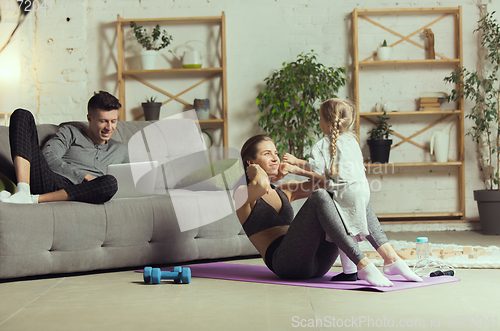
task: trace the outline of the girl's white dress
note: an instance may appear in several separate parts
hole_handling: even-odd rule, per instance
[[[361,150],[357,140],[351,133],[344,133],[339,136],[337,142],[337,155],[335,161],[338,172],[337,176],[332,176],[330,170],[332,162],[332,158],[330,150],[331,141],[329,136],[326,136],[317,142],[312,148],[308,164],[313,171],[321,175],[325,174],[329,178],[328,191],[333,193],[333,200],[338,210],[348,234],[360,241],[369,234],[367,226],[366,215],[366,209],[368,205],[370,197],[370,191],[365,172],[366,170],[363,164],[363,158]]]

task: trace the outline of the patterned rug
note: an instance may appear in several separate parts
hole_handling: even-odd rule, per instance
[[[467,268],[490,269],[500,268],[500,247],[494,246],[485,247],[479,246],[466,246],[443,244],[436,244],[430,243],[430,250],[431,254],[430,259],[440,261],[449,265],[455,268]],[[405,260],[409,266],[413,267],[417,262],[415,249],[416,243],[413,242],[390,240],[390,243],[401,258]],[[376,266],[383,266],[383,261],[380,256],[367,240],[359,243],[361,249]],[[339,258],[333,266],[341,266]]]

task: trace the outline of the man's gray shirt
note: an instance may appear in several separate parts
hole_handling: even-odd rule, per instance
[[[110,139],[107,143],[102,145],[94,143],[84,132],[72,125],[66,125],[61,127],[57,133],[45,144],[42,150],[44,156],[49,166],[52,171],[69,179],[72,183],[77,184],[82,183],[86,175],[89,174],[95,178],[102,176],[106,174],[108,165],[113,164],[129,162],[128,152],[127,148],[123,143]]]

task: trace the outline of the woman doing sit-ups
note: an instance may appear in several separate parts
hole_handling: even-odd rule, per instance
[[[240,151],[247,177],[247,187],[242,186],[235,191],[235,198],[246,201],[237,211],[237,215],[247,235],[260,254],[271,271],[281,278],[292,279],[302,279],[320,277],[328,272],[337,258],[340,249],[356,264],[359,278],[375,286],[393,286],[392,282],[388,280],[362,252],[353,238],[347,234],[331,195],[324,189],[327,181],[290,182],[275,186],[271,184],[270,180],[277,177],[281,178],[291,173],[313,178],[314,174],[291,164],[281,163],[274,143],[270,137],[263,135],[256,135],[247,140]],[[377,250],[384,260],[383,273],[390,275],[402,275],[405,279],[413,281],[422,281],[398,256],[388,241],[372,209],[369,205],[366,209],[367,226],[370,234],[366,238]],[[295,217],[290,202],[303,198],[308,198]]]

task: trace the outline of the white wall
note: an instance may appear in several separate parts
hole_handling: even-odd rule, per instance
[[[260,132],[257,123],[258,110],[254,102],[259,89],[264,88],[263,80],[286,61],[293,61],[299,53],[314,50],[318,55],[318,60],[327,66],[347,66],[350,78],[352,74],[351,14],[354,8],[453,7],[459,5],[463,6],[464,66],[473,69],[477,66],[477,35],[472,33],[479,17],[478,0],[461,1],[451,0],[392,1],[278,0],[96,0],[74,1],[51,0],[53,6],[31,13],[18,35],[21,60],[20,106],[30,109],[37,115],[39,123],[57,123],[70,120],[85,120],[87,101],[93,91],[104,89],[117,95],[116,69],[116,14],[126,18],[208,16],[226,14],[229,132],[229,146],[239,149],[247,137]],[[431,174],[429,185],[422,186],[418,173],[430,170],[406,171],[391,180],[384,180],[384,193],[373,195],[374,209],[381,212],[390,209],[393,198],[397,199],[402,191],[416,193],[395,209],[418,200],[417,206],[407,206],[422,212],[434,204],[438,211],[445,203],[453,207],[457,199],[452,195],[454,182],[446,179],[453,168]],[[477,209],[472,197],[472,191],[483,187],[476,164],[474,144],[466,137],[467,214],[469,218],[477,218]],[[377,77],[382,83],[375,81],[363,94],[367,105],[387,98],[395,79],[379,73]],[[132,114],[149,91],[127,87],[127,107]],[[409,160],[420,157],[429,158],[407,143],[395,157],[399,160]],[[188,38],[173,28],[174,41],[170,49],[177,49]],[[417,23],[410,20],[401,20],[393,24],[394,29],[410,30]],[[377,43],[383,39],[395,39],[381,30],[374,29],[370,32]],[[425,85],[437,81],[425,73],[417,74],[417,79]],[[340,90],[339,97],[352,97],[352,84]],[[176,63],[172,55],[165,51],[161,61],[166,64]],[[408,107],[401,95],[389,94],[402,107]],[[498,10],[500,6],[484,0],[489,11]],[[402,47],[401,52],[411,52]]]

